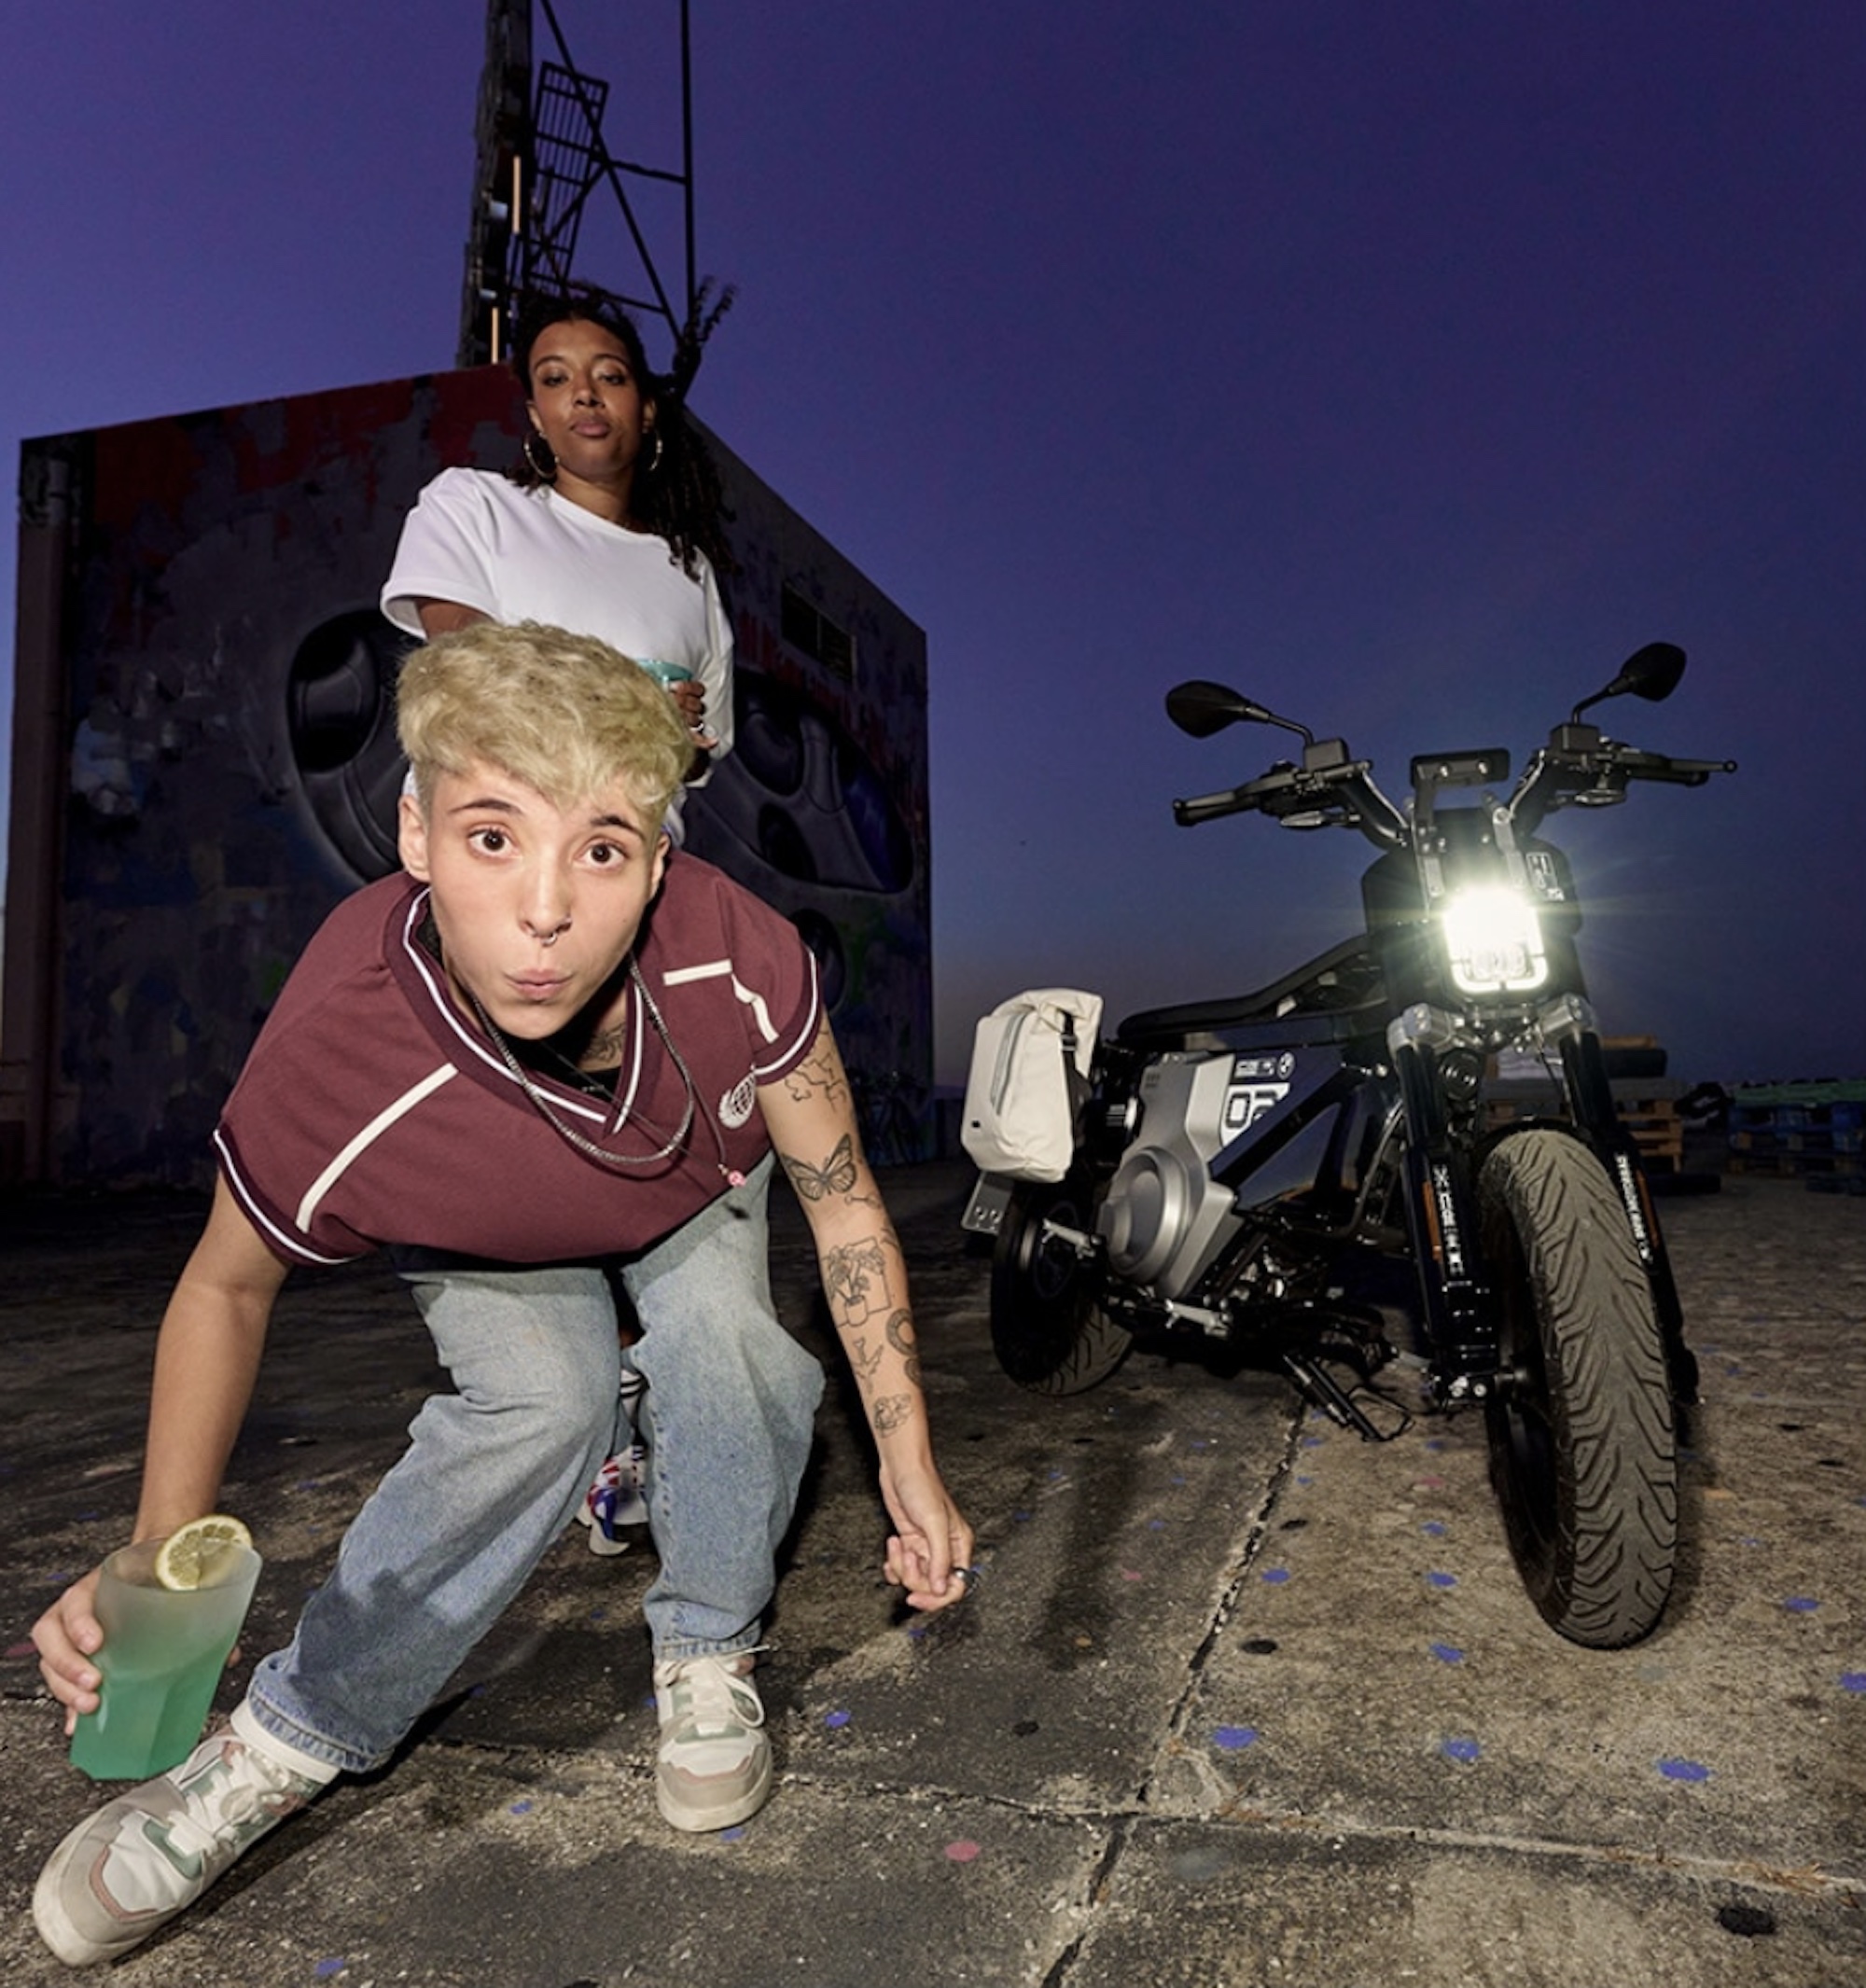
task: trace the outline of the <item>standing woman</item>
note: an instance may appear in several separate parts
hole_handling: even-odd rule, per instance
[[[705,338],[731,299],[730,291],[707,317],[696,313],[665,380],[649,372],[638,329],[623,312],[599,299],[543,299],[522,323],[512,355],[530,425],[520,462],[508,473],[450,467],[425,487],[405,525],[381,605],[388,619],[406,633],[425,638],[480,620],[536,621],[595,636],[663,676],[691,674],[670,687],[693,732],[697,753],[687,785],[701,785],[732,741],[732,638],[715,576],[731,570],[717,470],[682,405]],[[679,838],[680,796],[676,795],[668,827]]]

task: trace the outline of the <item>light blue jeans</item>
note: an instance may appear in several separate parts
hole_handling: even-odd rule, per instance
[[[643,1330],[625,1354],[618,1342],[616,1300],[601,1266],[509,1268],[407,1251],[397,1257],[455,1389],[426,1401],[411,1427],[411,1444],[351,1523],[330,1578],[305,1605],[292,1643],[257,1665],[247,1700],[258,1725],[304,1753],[344,1771],[368,1772],[385,1759],[511,1601],[578,1509],[601,1462],[628,1440],[617,1393],[624,1358],[648,1383],[637,1409],[648,1451],[647,1494],[660,1570],[644,1601],[656,1660],[739,1651],[754,1645],[774,1586],[774,1554],[793,1512],[823,1385],[820,1368],[780,1326],[770,1300],[766,1212],[770,1158],[747,1180],[619,1272]]]

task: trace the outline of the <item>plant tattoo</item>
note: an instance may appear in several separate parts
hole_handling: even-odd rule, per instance
[[[867,1241],[840,1246],[830,1253],[824,1265],[824,1280],[828,1295],[845,1327],[851,1328],[866,1324],[871,1314],[888,1304],[886,1263],[880,1242]]]

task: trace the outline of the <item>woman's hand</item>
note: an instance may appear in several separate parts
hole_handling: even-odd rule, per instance
[[[689,678],[668,686],[669,691],[696,741],[703,748],[709,749],[717,744],[717,736],[708,730],[705,721],[705,688],[697,678]]]

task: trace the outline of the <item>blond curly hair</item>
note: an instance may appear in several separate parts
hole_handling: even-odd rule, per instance
[[[397,733],[425,813],[439,774],[464,775],[476,762],[494,765],[564,809],[620,784],[648,824],[658,827],[694,758],[692,738],[668,692],[636,664],[600,640],[534,622],[502,624],[488,620],[438,636],[412,652],[403,665],[397,694]]]

